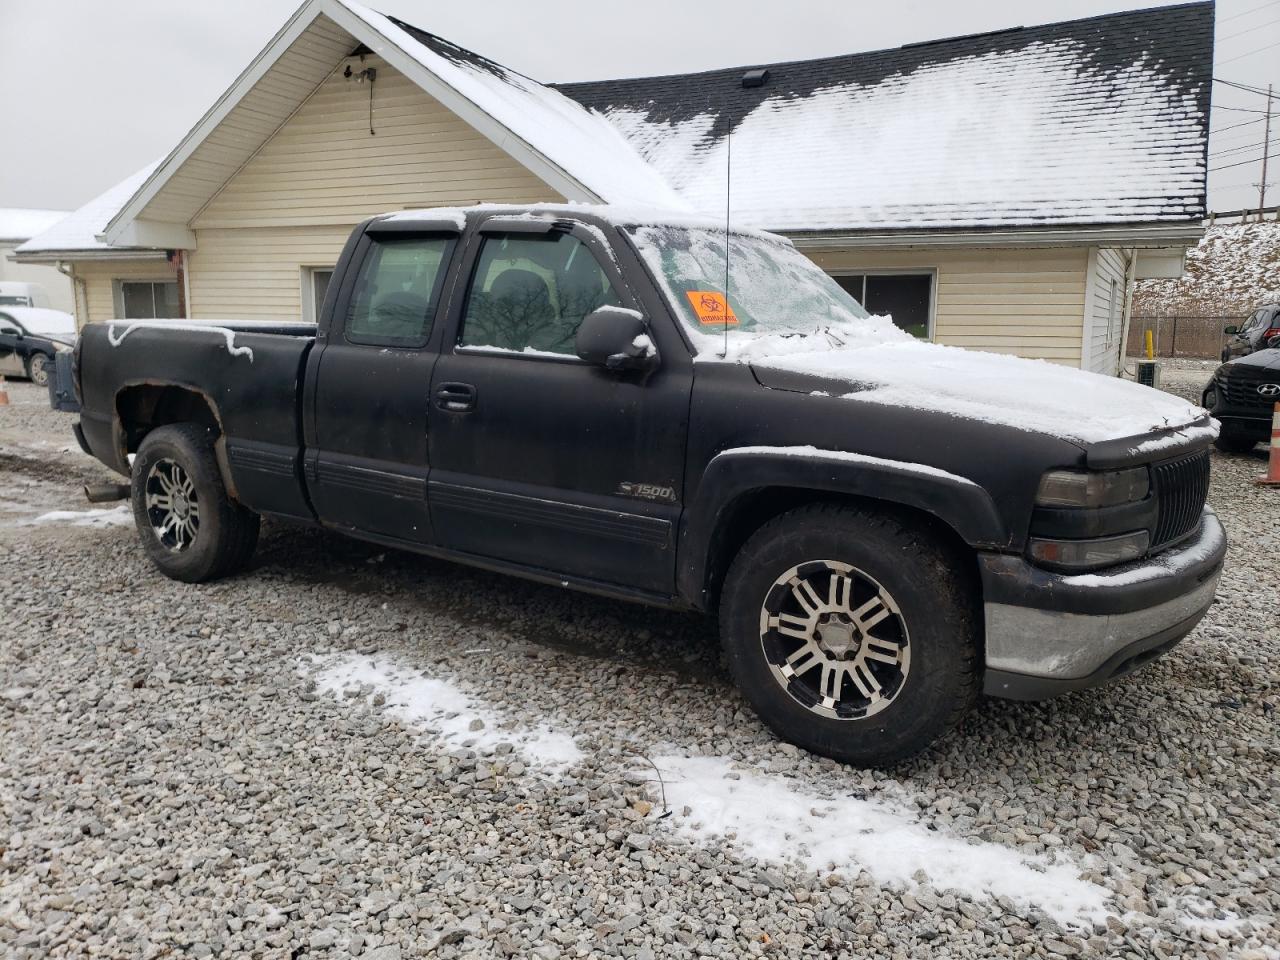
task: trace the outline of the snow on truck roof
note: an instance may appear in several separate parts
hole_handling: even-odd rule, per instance
[[[570,203],[507,204],[486,203],[460,207],[438,207],[399,211],[376,218],[381,222],[449,221],[462,230],[468,213],[487,213],[531,220],[553,220],[559,217],[587,216],[616,226],[652,226],[710,230],[723,233],[727,227],[723,218],[718,219],[690,212],[638,205]],[[790,245],[790,241],[780,235],[731,223],[729,229],[732,234],[757,237]]]

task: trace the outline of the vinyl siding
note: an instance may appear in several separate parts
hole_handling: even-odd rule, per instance
[[[370,56],[362,63],[357,57],[343,62],[190,222],[197,231],[234,227],[258,227],[351,225],[379,213],[405,208],[490,202],[562,201],[561,196],[449,110],[379,58]],[[369,84],[346,79],[341,75],[348,62],[356,72],[372,65],[378,72],[373,87],[373,125],[375,133],[370,135]]]
[[[1025,249],[856,249],[806,252],[829,272],[865,272],[914,270],[935,271],[934,338],[936,342],[1048,360],[1072,366],[1080,365],[1088,253],[1084,248]]]
[[[352,228],[362,220],[384,212],[416,207],[496,202],[562,201],[563,197],[377,57],[349,60],[355,72],[372,65],[378,72],[374,87],[374,136],[369,133],[368,86],[342,78],[342,64],[191,222],[198,245],[188,256],[191,314],[194,318],[298,319],[302,314],[303,267],[333,267]]]
[[[336,262],[351,229],[347,224],[324,227],[282,227],[247,229],[207,229],[198,231],[198,248],[189,254],[191,317],[198,319],[300,319],[302,314],[301,291],[303,266],[332,267]]]
[[[1086,311],[1086,336],[1089,342],[1087,367],[1092,371],[1108,375],[1115,375],[1119,372],[1120,352],[1128,261],[1125,251],[1099,247],[1093,258],[1093,276],[1090,285],[1091,301]],[[1115,288],[1114,315],[1112,300],[1112,280]]]
[[[117,319],[113,291],[113,280],[173,281],[177,279],[176,271],[163,259],[133,261],[123,260],[97,261],[82,261],[72,264],[76,279],[83,282],[85,296],[77,298],[77,323],[81,326],[87,322]]]

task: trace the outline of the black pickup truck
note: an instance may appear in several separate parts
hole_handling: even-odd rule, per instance
[[[125,477],[143,547],[165,575],[199,583],[246,568],[264,515],[321,525],[361,539],[643,603],[718,613],[727,660],[744,695],[773,730],[806,748],[853,763],[888,764],[919,751],[955,725],[979,693],[1032,700],[1109,681],[1167,651],[1190,631],[1212,602],[1225,551],[1224,531],[1205,503],[1215,426],[1202,409],[1141,386],[1044,363],[919,342],[863,309],[787,240],[678,217],[578,206],[409,211],[375,218],[354,230],[328,288],[319,325],[126,320],[86,326],[67,375],[83,409],[75,431],[85,449]]]

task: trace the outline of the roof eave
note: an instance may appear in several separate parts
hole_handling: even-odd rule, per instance
[[[1195,245],[1205,231],[1200,218],[1181,222],[1046,226],[1015,226],[974,229],[958,228],[878,230],[860,229],[812,231],[774,230],[790,238],[797,248],[804,250],[839,249],[867,247],[954,246],[958,247],[1113,246],[1146,246]]]
[[[168,256],[166,250],[126,248],[115,248],[111,249],[75,249],[30,251],[25,253],[16,251],[8,258],[18,263],[50,264],[75,261],[142,260],[166,260]]]
[[[108,223],[101,236],[108,243],[119,242],[131,224],[172,177],[280,57],[320,16],[326,16],[365,46],[388,46],[378,51],[394,68],[413,79],[418,85],[568,199],[600,203],[602,198],[426,68],[393,40],[345,6],[340,0],[306,0],[257,56]]]

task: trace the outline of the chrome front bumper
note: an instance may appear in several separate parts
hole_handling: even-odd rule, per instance
[[[1044,699],[1068,691],[1097,685],[1128,673],[1172,648],[1194,628],[1213,602],[1226,548],[1225,533],[1213,512],[1206,507],[1195,538],[1150,559],[1089,575],[1066,576],[1041,570],[1020,557],[984,553],[980,558],[984,589],[986,671],[983,691],[991,695],[1019,699]]]

